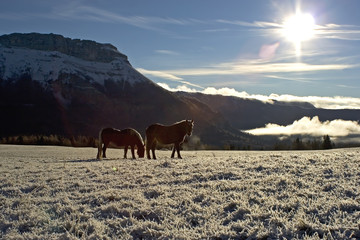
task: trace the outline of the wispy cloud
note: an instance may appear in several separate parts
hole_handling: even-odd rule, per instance
[[[196,76],[219,75],[242,75],[253,74],[276,73],[283,73],[306,72],[326,71],[337,70],[342,70],[357,67],[357,65],[349,64],[312,64],[296,62],[292,63],[265,63],[260,61],[258,62],[238,62],[240,63],[232,62],[222,63],[201,68],[191,68],[183,69],[165,70],[164,72],[175,75],[180,76]]]
[[[271,94],[271,95],[267,98],[272,99],[279,101],[290,102],[307,102],[312,104],[316,107],[318,108],[333,109],[360,109],[360,98],[347,97],[339,96],[330,97],[310,96],[297,96],[284,94],[284,95]]]
[[[174,24],[181,25],[186,24],[186,21],[172,18],[166,18],[146,16],[127,16],[119,14],[109,11],[93,7],[78,5],[80,6],[75,6],[71,8],[65,8],[57,12],[56,15],[73,19],[93,20],[94,21],[107,22],[122,23],[134,26],[141,28],[150,29],[156,29],[155,24]]]
[[[167,55],[180,55],[179,53],[171,50],[158,49],[160,50],[155,50],[156,53]]]
[[[264,102],[273,103],[274,101],[289,102],[300,102],[309,103],[313,105],[318,108],[331,109],[360,109],[360,98],[345,97],[339,96],[331,97],[309,96],[298,96],[283,94],[285,95],[272,94],[268,96],[259,94],[249,94],[245,91],[239,92],[232,88],[220,88],[208,87],[201,90],[194,89],[189,87],[185,85],[181,85],[174,88],[169,87],[166,83],[161,83],[159,85],[170,91],[200,92],[206,94],[220,95],[229,96],[233,96],[246,99],[254,99],[259,100]]]
[[[184,80],[184,79],[171,74],[165,73],[167,72],[157,71],[148,70],[141,68],[137,68],[136,70],[145,75],[149,75],[169,80],[174,81],[187,85],[202,89],[204,88],[200,86]],[[162,87],[166,88],[164,85]]]
[[[330,24],[329,24],[321,26],[319,24],[316,29],[316,36],[322,38],[335,39],[344,40],[355,41],[359,41],[360,39],[360,26],[352,25],[346,25]]]
[[[301,135],[322,136],[327,135],[335,137],[342,137],[350,135],[355,135],[360,134],[360,127],[359,122],[355,121],[350,121],[339,119],[331,121],[327,121],[321,122],[317,116],[312,118],[308,117],[304,117],[299,120],[294,121],[292,124],[286,126],[270,123],[265,126],[266,127],[247,130],[245,132],[256,135]]]
[[[145,75],[149,75],[157,77],[174,81],[181,81],[184,79],[179,77],[178,77],[172,74],[164,72],[165,71],[159,71],[147,70],[143,68],[137,68],[136,70]]]
[[[282,27],[282,25],[278,23],[273,22],[259,21],[250,22],[235,20],[218,19],[216,22],[225,24],[238,25],[236,26],[248,27],[263,28],[274,27],[278,28]]]

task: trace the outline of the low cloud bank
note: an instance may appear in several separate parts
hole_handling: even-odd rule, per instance
[[[311,104],[318,108],[331,109],[360,109],[360,98],[344,97],[340,96],[330,97],[308,96],[303,97],[299,96],[290,95],[284,94],[286,95],[270,94],[269,96],[263,95],[249,94],[245,91],[239,92],[232,88],[221,88],[217,89],[213,87],[208,87],[202,90],[191,88],[185,85],[181,85],[174,88],[165,83],[156,83],[160,86],[170,91],[198,92],[206,94],[220,95],[229,96],[233,96],[241,98],[250,99],[254,99],[262,101],[271,103],[275,100],[285,102],[306,102]]]
[[[270,123],[265,126],[266,127],[247,130],[245,132],[255,135],[280,135],[284,136],[297,135],[302,135],[321,136],[328,135],[334,137],[343,137],[351,135],[360,135],[360,127],[359,122],[355,121],[351,121],[338,119],[337,120],[321,122],[317,116],[312,118],[308,117],[304,117],[299,120],[294,121],[292,124],[286,126]]]

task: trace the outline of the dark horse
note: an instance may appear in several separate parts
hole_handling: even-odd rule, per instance
[[[124,152],[124,158],[126,158],[128,147],[129,145],[131,148],[132,158],[135,159],[134,150],[135,144],[137,147],[137,153],[140,158],[144,158],[144,143],[142,138],[140,134],[136,130],[131,128],[120,130],[112,128],[102,128],[99,133],[99,139],[97,159],[101,159],[102,157],[106,158],[106,150],[110,142],[111,142],[120,147],[123,146],[125,147]],[[104,146],[102,147],[103,142]]]
[[[160,124],[154,124],[149,126],[146,130],[146,148],[147,158],[151,160],[150,153],[150,148],[152,151],[153,159],[156,159],[155,150],[157,142],[164,144],[174,144],[173,150],[170,158],[174,158],[175,150],[177,151],[178,158],[181,158],[180,151],[180,145],[184,140],[186,135],[190,136],[192,132],[194,121],[192,120],[184,120],[169,126],[165,126]]]

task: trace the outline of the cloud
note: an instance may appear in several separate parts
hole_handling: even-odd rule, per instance
[[[178,77],[172,74],[167,73],[162,71],[158,71],[148,70],[141,68],[137,68],[136,70],[145,75],[151,75],[153,76],[162,78],[170,80],[183,80],[183,78]]]
[[[308,117],[304,117],[299,120],[294,121],[291,125],[284,126],[272,123],[266,124],[266,126],[262,128],[258,128],[244,131],[255,135],[301,135],[322,136],[327,135],[335,137],[342,137],[356,134],[360,134],[360,124],[356,121],[350,121],[338,119],[337,120],[321,122],[317,116],[312,118]]]
[[[268,27],[275,28],[281,28],[282,26],[281,24],[273,22],[258,21],[250,22],[234,20],[219,19],[215,21],[223,24],[237,25],[238,26],[245,27],[264,28],[270,28]]]
[[[156,83],[160,86],[169,91],[175,92],[179,91],[186,92],[197,92],[197,90],[187,87],[189,86],[184,85],[180,85],[175,88],[173,88],[169,87],[169,85],[165,83]]]
[[[293,63],[268,63],[260,61],[249,62],[232,62],[222,63],[214,65],[209,66],[205,68],[190,68],[186,69],[166,70],[164,72],[175,75],[182,76],[197,76],[220,75],[236,75],[257,74],[276,73],[313,72],[320,71],[341,70],[353,68],[359,65],[343,64],[310,64],[297,62]]]
[[[264,102],[273,103],[274,101],[289,102],[303,102],[310,103],[318,108],[333,109],[360,109],[360,98],[344,97],[340,96],[330,97],[308,96],[297,96],[285,94],[284,95],[272,94],[268,95],[254,94],[249,94],[244,91],[239,92],[232,88],[227,88],[227,87],[216,89],[218,88],[211,87],[203,88],[202,90],[198,90],[190,88],[184,85],[173,88],[164,83],[158,84],[169,91],[201,92],[205,94],[220,95],[229,96],[233,96],[246,99],[252,99],[259,100]]]
[[[75,3],[64,6],[60,6],[54,9],[48,16],[50,18],[57,18],[71,20],[73,19],[80,20],[109,23],[120,23],[129,25],[144,29],[157,31],[161,32],[165,31],[158,26],[163,24],[178,25],[186,25],[196,21],[189,19],[179,19],[164,17],[144,16],[136,15],[128,16],[120,14],[110,11],[95,7],[82,5],[82,3],[75,2]]]
[[[204,88],[200,86],[189,82],[184,80],[183,79],[172,74],[167,73],[162,71],[156,71],[148,70],[141,68],[137,68],[136,70],[145,75],[149,75],[169,80],[174,81],[187,85],[203,89]],[[166,89],[171,91],[169,86],[167,89],[166,86],[163,85],[162,87]],[[178,89],[177,91],[179,91]]]
[[[316,107],[318,108],[333,109],[360,109],[360,98],[356,98],[339,96],[329,97],[309,96],[305,96],[303,97],[284,94],[284,95],[271,94],[270,96],[269,94],[269,99],[273,99],[278,101],[291,102],[308,102],[312,104]]]
[[[279,47],[280,43],[278,42],[272,44],[262,46],[259,51],[259,58],[255,59],[238,59],[233,61],[210,64],[204,67],[195,67],[161,70],[146,70],[150,75],[150,72],[156,73],[156,76],[166,78],[172,75],[172,79],[177,79],[179,80],[191,76],[191,77],[206,76],[228,76],[251,75],[261,75],[272,78],[281,78],[276,75],[286,74],[286,78],[282,78],[287,80],[294,81],[309,82],[314,80],[296,77],[291,77],[298,73],[302,74],[343,70],[356,68],[360,66],[357,62],[355,64],[339,63],[339,60],[330,59],[336,64],[313,64],[301,62],[271,62],[271,59],[275,57],[276,52]],[[156,50],[157,53],[172,55],[178,55],[178,53],[168,50]],[[286,59],[277,57],[276,61],[286,61]]]
[[[316,35],[319,37],[334,39],[344,40],[353,41],[359,41],[360,39],[360,27],[355,25],[345,25],[331,24],[327,24],[325,25],[319,26],[319,24],[316,28]]]
[[[158,49],[160,50],[155,50],[156,53],[167,55],[179,55],[179,53],[174,51],[168,50]]]

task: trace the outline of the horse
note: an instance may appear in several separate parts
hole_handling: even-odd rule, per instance
[[[110,142],[111,142],[120,147],[123,146],[125,147],[124,152],[124,158],[127,159],[127,154],[128,146],[132,147],[131,148],[132,158],[135,159],[134,150],[135,144],[137,147],[137,153],[139,158],[143,158],[145,150],[144,148],[144,144],[143,140],[141,136],[135,129],[129,128],[121,130],[113,128],[102,128],[99,133],[99,141],[98,148],[97,159],[102,159],[102,157],[106,158],[106,150]],[[103,142],[104,146],[102,147]]]
[[[181,121],[169,126],[158,124],[153,124],[149,126],[146,130],[146,148],[147,158],[151,160],[150,153],[151,148],[153,159],[156,159],[155,150],[157,142],[164,144],[175,144],[172,151],[171,158],[174,158],[175,150],[177,151],[178,158],[182,158],[180,154],[180,144],[182,144],[184,140],[186,135],[190,136],[192,133],[194,122],[193,120],[183,120]]]

